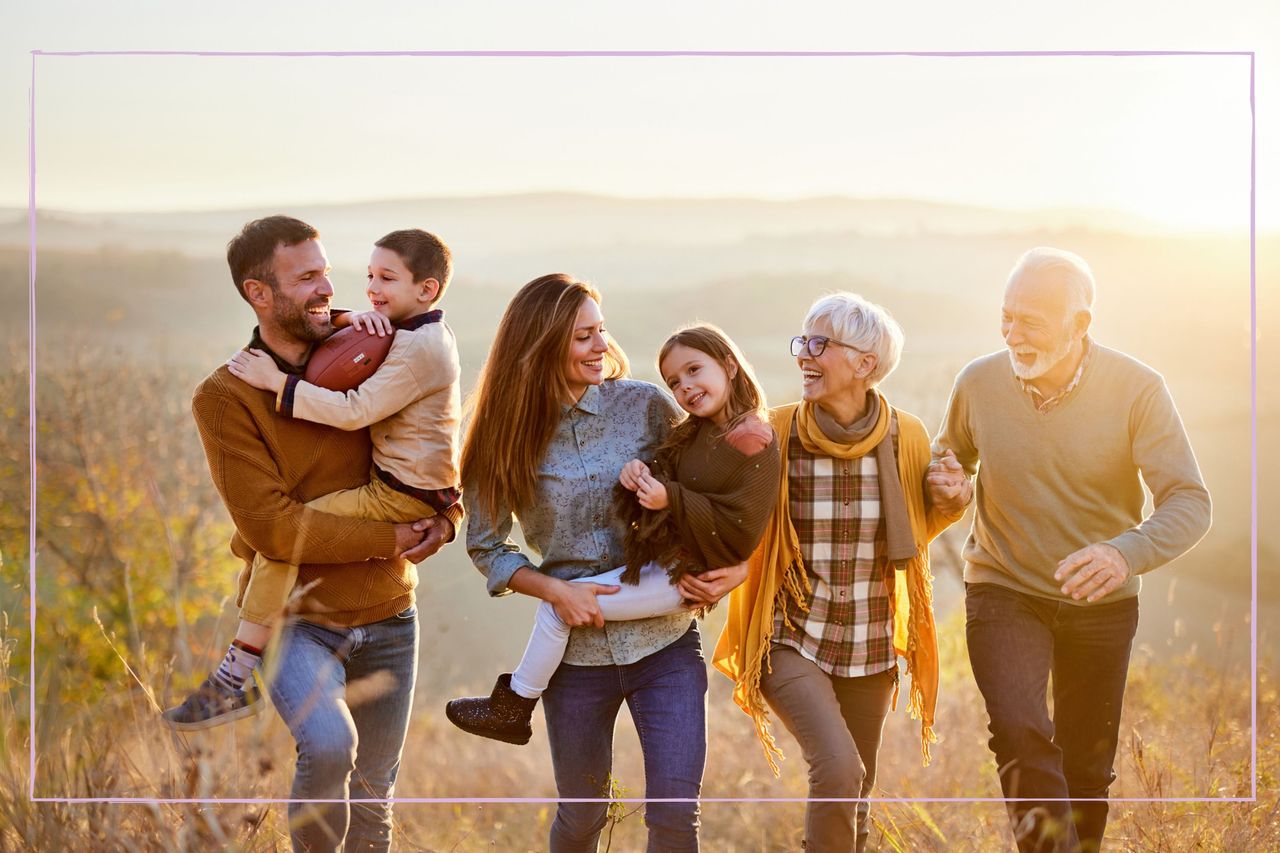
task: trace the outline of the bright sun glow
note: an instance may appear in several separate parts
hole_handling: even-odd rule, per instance
[[[634,196],[899,197],[1018,209],[1083,208],[1129,215],[1176,228],[1237,228],[1249,222],[1249,120],[1247,57],[869,58],[693,58],[647,59],[41,57],[38,96],[39,201],[43,207],[89,210],[165,209],[551,190],[570,190]]]

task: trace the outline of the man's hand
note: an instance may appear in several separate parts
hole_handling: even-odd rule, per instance
[[[350,317],[349,324],[358,331],[363,328],[371,335],[376,335],[383,337],[393,332],[393,325],[389,319],[375,310],[361,312],[352,312],[346,315]]]
[[[415,530],[413,524],[407,523],[396,523],[394,527],[396,542],[396,557],[403,557],[412,549],[421,544],[424,537],[420,531]]]
[[[666,509],[669,505],[667,490],[664,484],[652,476],[647,471],[638,479],[638,485],[635,491],[641,507],[651,510],[659,510]]]
[[[1101,599],[1123,585],[1130,577],[1130,567],[1121,552],[1110,544],[1096,542],[1069,555],[1059,563],[1054,578],[1059,581],[1066,580],[1061,589],[1063,593],[1077,600],[1087,596],[1087,601],[1091,603]]]
[[[633,459],[624,465],[619,476],[619,482],[627,489],[634,492],[639,488],[641,478],[650,476],[650,469],[645,463],[637,459]]]
[[[731,566],[707,571],[697,575],[684,575],[676,585],[682,596],[693,607],[709,606],[715,603],[745,581],[748,575],[748,564],[744,562]]]
[[[406,526],[421,539],[410,548],[402,552],[399,556],[414,563],[420,563],[437,553],[453,536],[454,527],[451,521],[446,516],[436,516],[414,522],[409,525],[396,525],[397,529]],[[398,547],[400,542],[398,533],[397,541]]]
[[[932,460],[925,474],[925,486],[929,500],[933,507],[945,515],[957,515],[964,511],[972,497],[972,484],[951,449],[947,449],[942,456]]]
[[[597,595],[610,595],[618,592],[621,588],[616,585],[607,585],[588,582],[574,582],[562,581],[553,595],[546,599],[552,604],[561,620],[570,627],[585,626],[589,625],[600,628],[604,626],[605,620],[596,599]]]
[[[286,384],[286,375],[278,369],[271,357],[261,350],[250,349],[237,352],[227,362],[228,369],[233,375],[258,389],[280,393]]]

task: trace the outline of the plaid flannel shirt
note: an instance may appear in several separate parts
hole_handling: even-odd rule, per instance
[[[785,613],[794,627],[787,627],[783,609],[775,610],[774,641],[794,648],[828,674],[837,677],[855,677],[876,674],[897,666],[893,643],[893,616],[888,590],[894,579],[886,555],[886,539],[881,515],[878,470],[874,451],[857,459],[843,460],[807,452],[799,439],[797,427],[793,424],[788,449],[787,469],[790,519],[797,533],[810,586],[807,614],[793,601],[786,598]],[[889,425],[895,456],[898,446],[898,422],[895,414]]]

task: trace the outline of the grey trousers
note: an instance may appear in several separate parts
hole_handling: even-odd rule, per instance
[[[830,676],[790,646],[773,644],[770,654],[771,671],[762,673],[761,688],[766,701],[799,744],[808,767],[810,800],[805,819],[805,849],[811,853],[845,853],[864,850],[869,832],[869,803],[855,801],[870,796],[875,781],[877,756],[892,694],[898,677],[896,668],[868,676],[844,678]],[[819,802],[835,799],[843,802]]]

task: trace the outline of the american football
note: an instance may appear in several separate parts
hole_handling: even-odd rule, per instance
[[[365,330],[345,327],[324,340],[313,352],[307,364],[304,376],[306,381],[327,389],[344,392],[355,388],[375,372],[385,359],[393,343],[394,333],[385,336],[371,335]]]

